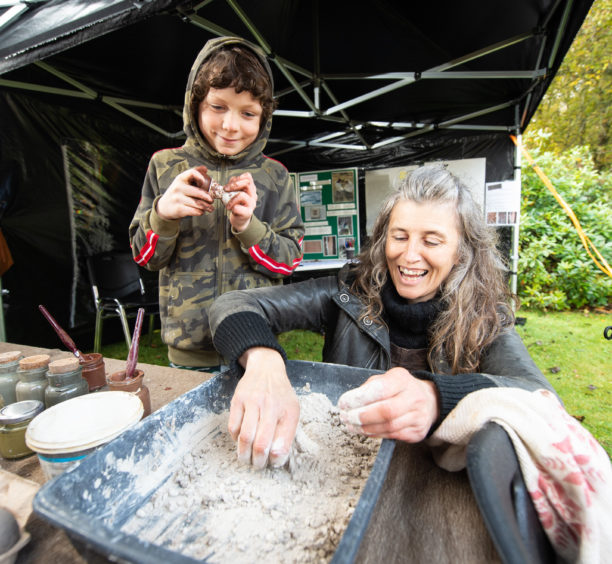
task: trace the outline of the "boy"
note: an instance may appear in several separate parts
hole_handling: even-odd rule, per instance
[[[270,132],[274,107],[272,74],[262,50],[240,38],[222,37],[207,42],[192,66],[187,85],[183,114],[186,141],[183,147],[158,151],[150,160],[142,191],[142,197],[129,229],[130,241],[135,261],[146,269],[159,271],[162,340],[166,343],[171,366],[209,371],[218,370],[221,360],[213,346],[208,321],[208,309],[216,297],[230,290],[281,284],[283,278],[290,275],[301,261],[301,246],[304,230],[291,179],[283,165],[266,157],[262,153]],[[208,193],[205,172],[214,180],[236,194],[225,204]]]

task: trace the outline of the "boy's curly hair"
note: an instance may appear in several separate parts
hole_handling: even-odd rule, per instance
[[[232,87],[239,93],[246,91],[261,103],[263,109],[260,124],[260,131],[267,122],[276,107],[276,102],[273,97],[273,90],[269,75],[257,55],[246,47],[239,45],[228,45],[213,53],[202,65],[198,71],[192,88],[191,111],[193,116],[197,116],[201,101],[205,99],[210,89],[222,89]]]

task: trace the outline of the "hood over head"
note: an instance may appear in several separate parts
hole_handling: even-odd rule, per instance
[[[265,124],[261,124],[259,133],[255,141],[240,153],[230,156],[221,154],[214,150],[206,140],[199,129],[197,118],[191,111],[191,100],[193,85],[198,72],[203,63],[214,53],[223,47],[232,44],[238,44],[251,50],[260,60],[269,77],[273,91],[274,85],[272,72],[265,54],[261,48],[244,39],[237,37],[220,37],[208,41],[199,53],[192,66],[188,79],[185,95],[183,111],[183,129],[187,137],[186,146],[196,146],[214,159],[229,159],[238,160],[249,156],[253,157],[262,152],[270,135],[272,120],[271,114]]]

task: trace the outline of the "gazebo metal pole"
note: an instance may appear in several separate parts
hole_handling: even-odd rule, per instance
[[[520,196],[519,198],[519,208],[517,211],[517,218],[516,222],[513,226],[512,233],[511,275],[511,290],[515,295],[517,292],[518,268],[519,251],[520,215]],[[516,136],[518,142],[515,144],[514,159],[514,179],[519,188],[519,194],[521,195],[522,191],[521,182],[521,156],[522,136],[518,127]],[[516,106],[517,114],[517,122],[518,120],[518,105]]]

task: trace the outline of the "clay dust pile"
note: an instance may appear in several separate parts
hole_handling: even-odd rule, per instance
[[[142,539],[197,559],[207,558],[209,562],[251,563],[256,561],[282,563],[327,562],[331,559],[354,510],[378,452],[380,441],[349,433],[340,422],[337,410],[325,395],[313,393],[299,396],[301,405],[300,432],[302,439],[287,468],[258,470],[238,463],[235,444],[227,431],[228,412],[206,416],[213,419],[215,431],[184,457],[178,469],[122,529],[126,533],[136,534]]]

